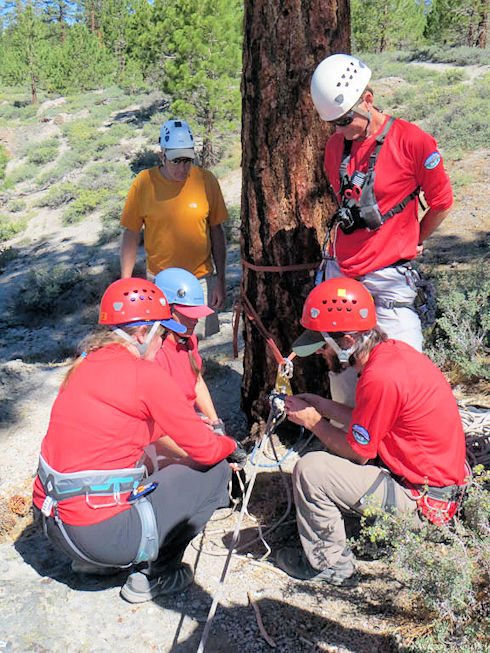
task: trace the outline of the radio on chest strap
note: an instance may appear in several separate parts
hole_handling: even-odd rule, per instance
[[[368,168],[366,174],[357,170],[350,176],[347,171],[351,156],[352,141],[344,139],[344,147],[339,172],[341,205],[332,218],[337,222],[344,233],[349,234],[358,229],[366,228],[373,231],[377,230],[390,218],[399,213],[414,199],[418,197],[420,190],[420,185],[395,206],[385,213],[381,213],[376,198],[374,190],[375,176],[375,166],[386,136],[396,119],[391,116],[387,121],[382,131],[375,139],[375,146],[369,158]]]

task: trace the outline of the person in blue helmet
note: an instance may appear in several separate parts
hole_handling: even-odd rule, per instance
[[[198,350],[198,340],[194,332],[198,319],[206,317],[214,311],[205,304],[204,294],[200,282],[193,274],[182,268],[167,268],[156,275],[155,282],[165,295],[169,303],[173,319],[187,330],[181,333],[170,329],[162,345],[154,360],[171,375],[183,391],[189,403],[197,409],[204,421],[219,433],[224,433],[223,422],[219,419],[207,385],[202,374],[202,359]]]
[[[140,232],[144,228],[144,245],[146,253],[147,277],[151,282],[159,271],[174,267],[183,268],[194,274],[202,285],[206,304],[217,311],[224,307],[226,296],[226,241],[223,224],[229,217],[218,181],[211,172],[195,164],[195,146],[194,137],[188,123],[179,119],[170,119],[163,124],[160,131],[160,165],[140,172],[131,185],[121,217],[121,224],[124,229],[120,252],[121,278],[132,276],[140,240]],[[196,331],[197,337],[207,337],[219,332],[218,314],[213,310],[209,315],[199,321]]]

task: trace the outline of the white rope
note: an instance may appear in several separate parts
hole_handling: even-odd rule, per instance
[[[242,506],[239,518],[236,523],[232,538],[219,583],[211,606],[208,615],[200,642],[196,653],[203,653],[206,642],[209,634],[211,623],[213,619],[220,600],[226,576],[234,549],[239,537],[240,528],[243,517],[247,510],[247,507],[256,478],[258,469],[258,465],[255,461],[252,474]],[[275,414],[274,407],[271,407],[268,421],[259,446],[257,459],[259,459],[266,442],[273,428],[276,427],[278,414]]]

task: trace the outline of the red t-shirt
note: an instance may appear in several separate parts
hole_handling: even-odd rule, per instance
[[[360,377],[356,391],[356,404],[346,439],[354,450],[365,458],[372,459],[379,455],[387,467],[396,474],[414,483],[440,487],[454,484],[462,485],[465,478],[465,439],[457,404],[450,387],[440,370],[427,357],[401,341],[389,340],[374,347]]]
[[[123,346],[115,344],[104,347],[88,355],[74,372],[65,388],[61,389],[53,405],[48,430],[41,446],[41,453],[48,464],[59,472],[66,473],[88,470],[118,469],[134,467],[143,454],[143,448],[166,433],[196,461],[208,465],[214,464],[228,456],[236,447],[235,442],[227,436],[218,436],[202,422],[173,379],[155,363],[137,358]],[[61,520],[72,525],[86,525],[98,523],[130,507],[125,501],[127,494],[121,495],[122,505],[106,508],[93,509],[88,506],[83,496],[65,500],[58,505]],[[45,494],[38,477],[34,484],[34,504],[41,509]],[[108,503],[108,497],[91,496],[91,503]]]
[[[448,209],[452,204],[452,189],[434,138],[412,123],[397,118],[391,127],[381,148],[375,167],[374,192],[382,215],[392,209],[419,186],[429,207],[438,210]],[[419,237],[418,200],[414,199],[398,214],[389,219],[376,231],[359,229],[348,235],[344,234],[339,227],[336,231],[335,246],[331,253],[335,255],[342,273],[350,277],[360,276],[392,264],[401,259],[411,259],[415,257]],[[327,176],[340,201],[339,170],[345,141],[341,134],[334,134],[326,143],[324,164]],[[389,116],[377,132],[362,142],[353,141],[350,160],[347,171],[350,176],[355,171],[367,172],[370,155],[375,146],[375,138],[382,130]]]
[[[162,346],[155,357],[155,361],[173,378],[193,407],[196,399],[196,374],[192,368],[189,356],[189,351],[193,356],[200,371],[202,364],[202,359],[198,351],[198,343],[197,338],[194,334],[187,339],[189,343],[183,344],[175,341],[169,337],[165,339]]]

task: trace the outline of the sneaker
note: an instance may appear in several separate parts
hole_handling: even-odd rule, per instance
[[[160,595],[176,592],[180,592],[193,582],[193,573],[190,567],[186,564],[182,564],[177,567],[166,572],[155,578],[149,578],[145,573],[140,571],[130,574],[121,590],[121,596],[130,603],[138,603],[148,601]]]
[[[316,582],[324,581],[337,586],[353,586],[357,584],[358,580],[353,554],[349,551],[345,551],[337,563],[331,567],[321,570],[315,569],[308,561],[302,549],[283,548],[278,551],[276,557],[276,562],[279,567],[289,575],[300,580],[308,580]]]
[[[72,572],[76,573],[80,573],[99,576],[109,576],[117,574],[121,571],[121,567],[115,567],[101,566],[77,559],[78,560],[72,560],[71,564],[71,568]]]

